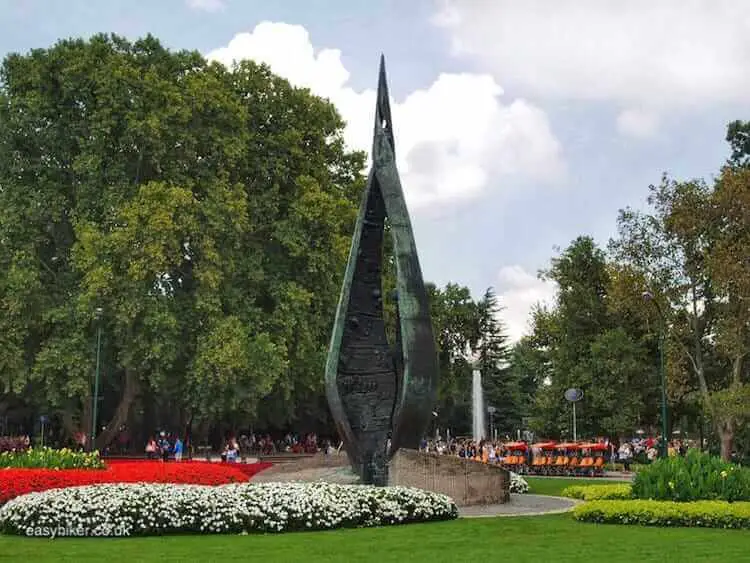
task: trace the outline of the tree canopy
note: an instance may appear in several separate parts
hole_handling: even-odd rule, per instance
[[[70,429],[88,427],[93,365],[94,310],[102,308],[104,397],[101,442],[106,443],[133,412],[135,403],[152,413],[169,403],[173,427],[191,420],[198,424],[220,417],[238,423],[262,418],[281,423],[316,405],[323,355],[362,180],[363,154],[346,152],[342,137],[343,122],[331,104],[273,75],[267,67],[245,62],[232,69],[206,61],[196,52],[169,52],[152,36],[132,43],[120,37],[99,35],[89,40],[65,40],[52,47],[6,58],[0,71],[0,294],[5,314],[0,322],[0,371],[5,392],[24,394],[60,414]]]

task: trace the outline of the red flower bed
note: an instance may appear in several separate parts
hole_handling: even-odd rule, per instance
[[[245,482],[255,474],[270,466],[270,463],[243,464],[215,463],[196,461],[173,462],[147,461],[107,461],[107,468],[102,470],[82,469],[55,470],[49,469],[0,469],[0,505],[20,495],[56,488],[104,483],[130,483],[137,482],[218,485],[236,482]]]

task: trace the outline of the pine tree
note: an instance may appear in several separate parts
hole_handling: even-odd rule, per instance
[[[493,426],[497,429],[498,436],[509,435],[520,427],[522,408],[522,396],[518,379],[510,369],[510,350],[504,328],[499,316],[502,310],[493,289],[489,287],[478,304],[478,341],[477,350],[487,408],[494,407],[495,411],[492,417]]]

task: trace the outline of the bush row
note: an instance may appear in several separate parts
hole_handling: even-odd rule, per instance
[[[618,483],[614,484],[588,485],[578,485],[566,487],[562,492],[562,496],[588,501],[595,500],[614,500],[616,499],[623,500],[632,498],[632,486],[628,483]]]
[[[632,524],[648,526],[750,529],[750,503],[746,502],[706,501],[686,502],[678,502],[647,500],[595,500],[576,506],[572,514],[576,520],[586,522],[620,524]]]

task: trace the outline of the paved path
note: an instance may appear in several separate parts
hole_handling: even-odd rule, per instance
[[[631,481],[636,477],[634,472],[627,473],[621,472],[607,472],[602,476],[593,477],[587,476],[553,475],[545,475],[523,474],[522,477],[527,478],[559,479],[574,480],[578,479],[585,480],[590,484],[588,481],[592,480],[603,481]]]
[[[255,475],[252,479],[253,482],[279,482],[300,481],[307,482],[324,481],[328,483],[341,484],[355,484],[359,483],[359,478],[352,471],[349,467],[322,467],[296,470],[294,471],[284,471],[285,468],[280,468],[276,470],[272,467]]]
[[[464,507],[459,507],[459,516],[463,518],[516,516],[531,516],[549,514],[565,513],[573,509],[580,501],[573,499],[551,496],[527,494],[512,494],[510,502],[504,504]]]

